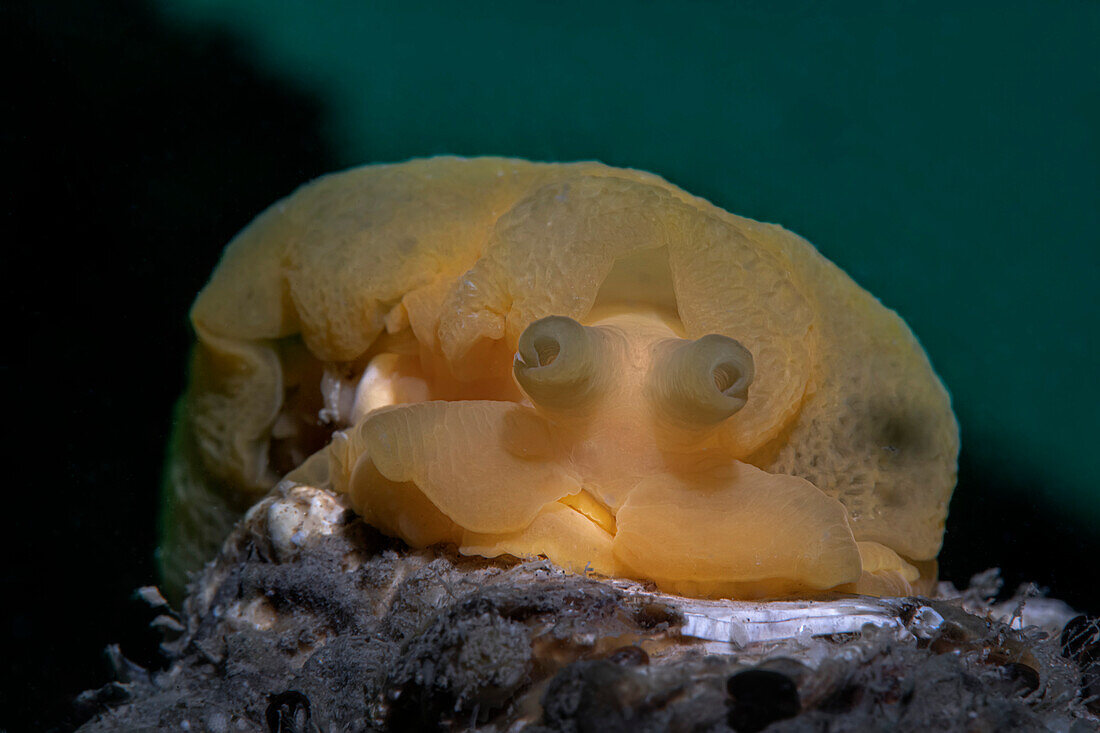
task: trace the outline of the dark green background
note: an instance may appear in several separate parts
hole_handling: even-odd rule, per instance
[[[175,0],[159,5],[171,17],[229,28],[259,65],[319,95],[326,109],[324,126],[344,166],[442,153],[511,155],[543,160],[593,159],[652,171],[736,213],[779,223],[801,234],[910,323],[952,393],[968,451],[1013,478],[1005,491],[1026,490],[1031,499],[1100,521],[1100,490],[1094,478],[1100,399],[1097,339],[1100,204],[1100,4],[1083,2],[965,3],[618,1],[467,3],[233,0]]]

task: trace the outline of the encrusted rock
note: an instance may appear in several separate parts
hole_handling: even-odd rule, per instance
[[[458,556],[444,549],[413,551],[366,526],[331,493],[301,487],[272,494],[248,513],[215,560],[196,578],[181,612],[160,616],[168,665],[148,672],[112,654],[119,681],[81,697],[88,731],[151,729],[208,731],[483,730],[583,731],[754,730],[792,731],[925,730],[1092,730],[1098,723],[1086,694],[1095,694],[1093,619],[1076,620],[1060,635],[1071,612],[1054,602],[1037,603],[1047,630],[1025,625],[1027,598],[996,613],[978,591],[950,599],[837,597],[826,601],[767,603],[706,601],[662,594],[632,582],[567,574],[546,562],[493,561]],[[163,609],[161,596],[147,588],[142,596]]]

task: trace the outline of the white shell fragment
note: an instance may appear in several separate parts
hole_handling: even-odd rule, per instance
[[[356,395],[356,383],[342,378],[326,369],[322,375],[320,385],[324,407],[319,411],[318,418],[322,423],[341,426],[350,424],[351,416]]]
[[[336,530],[347,508],[336,495],[306,486],[291,486],[284,495],[267,506],[266,511],[267,528],[272,545],[280,562],[294,557],[304,548],[322,537],[330,535]]]
[[[927,639],[944,620],[930,607],[920,606],[913,612],[914,601],[910,599],[857,596],[824,601],[786,601],[748,602],[728,600],[710,601],[686,598],[672,600],[672,605],[682,612],[686,620],[680,634],[708,641],[725,642],[739,649],[753,644],[792,640],[808,641],[814,637],[859,633],[867,626],[891,629],[901,638],[912,636]]]

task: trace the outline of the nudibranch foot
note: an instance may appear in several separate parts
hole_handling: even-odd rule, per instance
[[[676,591],[687,583],[695,595],[723,595],[740,586],[815,592],[858,580],[861,569],[860,555],[843,506],[806,481],[796,477],[769,474],[747,464],[734,462],[718,477],[653,476],[639,483],[616,516],[615,555],[639,577],[655,580],[659,588]]]
[[[508,449],[504,437],[518,421],[540,419],[529,415],[530,408],[504,401],[430,401],[382,408],[369,414],[362,422],[346,431],[346,439],[337,449],[340,473],[333,472],[336,490],[349,492],[354,507],[366,517],[380,517],[387,513],[378,507],[379,479],[388,489],[383,493],[398,503],[403,496],[393,486],[414,485],[432,505],[463,529],[474,532],[495,534],[517,532],[527,527],[546,504],[581,490],[581,481],[551,456],[517,455],[518,451]]]
[[[372,525],[419,548],[449,542],[465,555],[543,557],[570,571],[651,581],[663,591],[705,597],[769,598],[819,594],[830,590],[875,595],[895,595],[911,592],[921,573],[883,544],[855,540],[844,506],[802,478],[771,474],[736,460],[715,471],[683,475],[662,472],[639,480],[616,510],[597,499],[598,487],[581,484],[566,452],[554,443],[544,420],[528,407],[507,402],[479,401],[455,402],[432,401],[378,408],[331,443],[325,468],[313,460],[287,477],[290,481],[313,480],[348,495],[352,506]],[[520,451],[514,448],[525,429],[545,444]]]

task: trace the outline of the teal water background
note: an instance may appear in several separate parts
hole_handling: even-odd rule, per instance
[[[345,166],[438,154],[500,154],[543,160],[590,159],[649,170],[736,213],[781,224],[804,236],[911,324],[953,395],[966,449],[979,465],[996,467],[1008,491],[1093,521],[1100,520],[1100,489],[1094,477],[1094,447],[1100,436],[1097,333],[1100,232],[1100,2],[932,3],[730,3],[703,1],[444,3],[397,1],[160,0],[157,7],[173,21],[230,31],[260,66],[323,100],[323,128]]]

